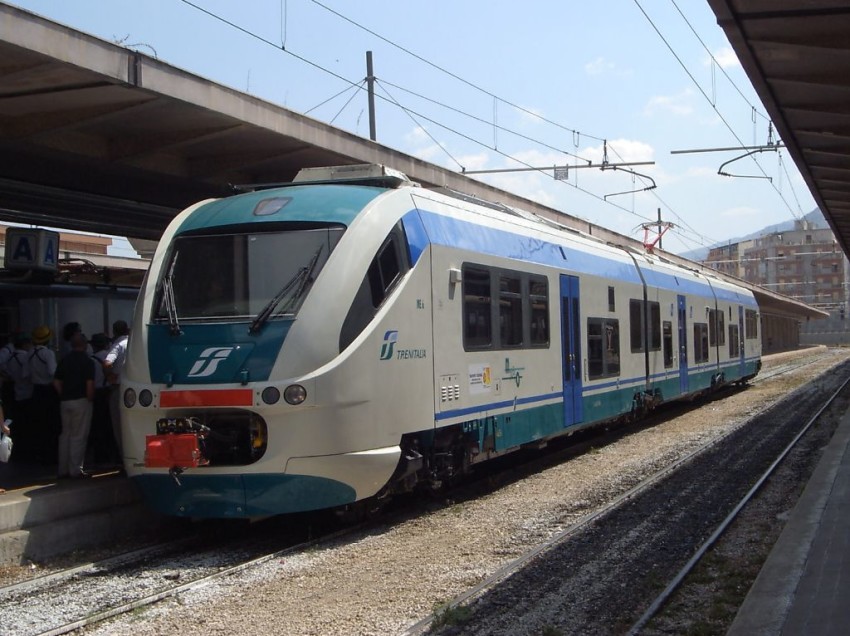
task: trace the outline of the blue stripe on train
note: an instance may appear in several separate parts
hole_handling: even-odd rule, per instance
[[[556,243],[473,223],[423,210],[413,209],[403,217],[404,229],[415,228],[415,232],[408,231],[408,241],[412,253],[420,254],[429,243],[491,255],[556,267],[561,270],[581,274],[587,274],[640,285],[642,281],[632,261],[614,259],[574,248],[565,243]],[[723,287],[710,287],[708,282],[696,281],[685,271],[682,277],[667,273],[641,268],[649,286],[683,293],[712,297],[754,307],[756,303],[752,297]]]

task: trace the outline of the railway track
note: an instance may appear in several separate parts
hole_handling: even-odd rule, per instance
[[[837,382],[850,374],[850,363],[844,363],[839,370],[792,393],[786,400],[751,417],[747,426],[740,427],[648,477],[626,492],[491,574],[487,579],[444,604],[405,632],[407,636],[429,633],[456,633],[459,624],[464,634],[493,634],[640,633],[703,555],[728,526],[790,449],[804,436],[829,403],[840,400],[847,403],[847,381]],[[807,363],[784,364],[776,373],[788,373]]]
[[[325,532],[315,539],[299,540],[300,534],[285,532],[282,538],[276,525],[263,531],[253,532],[243,541],[234,525],[220,533],[207,532],[109,557],[105,559],[76,566],[0,588],[0,623],[4,636],[57,636],[125,614],[225,577],[230,576],[272,560],[294,554],[350,532],[352,528]]]
[[[261,546],[243,547],[231,551],[220,544],[211,553],[196,549],[180,555],[184,549],[177,546],[169,553],[146,555],[141,551],[129,558],[121,557],[106,563],[87,564],[66,572],[0,589],[0,625],[4,626],[3,633],[27,635],[61,634],[120,615],[212,582],[284,557],[289,558],[318,543],[293,541],[286,547],[269,551]],[[485,581],[444,607],[438,614],[450,614],[454,607],[488,595],[515,571],[557,549],[558,539],[551,539],[508,567],[500,569]],[[590,436],[587,440],[538,460],[544,463],[558,462],[597,445],[601,436]],[[603,522],[607,512],[616,506],[609,506],[564,530],[563,537],[580,535],[587,528]],[[617,499],[622,506],[640,495],[640,488],[650,488],[650,478]],[[499,475],[494,478],[499,481],[524,478],[522,473],[531,474],[540,469],[532,464],[518,467],[519,477]],[[419,622],[409,633],[421,633],[433,624],[433,616]],[[44,608],[62,608],[47,626]],[[660,471],[666,476],[688,461],[683,460]],[[476,497],[475,486],[466,494],[458,491],[456,499]],[[807,362],[783,365],[784,373],[791,372]],[[335,537],[341,543],[345,542],[344,535],[355,531],[348,527]],[[70,598],[86,598],[86,603],[80,605],[66,601]],[[386,517],[381,522],[391,526],[394,522]],[[661,473],[653,479],[661,479]]]

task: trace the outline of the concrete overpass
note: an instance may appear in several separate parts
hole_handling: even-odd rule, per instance
[[[605,241],[643,249],[640,242],[326,124],[179,69],[144,54],[90,36],[0,2],[0,220],[157,240],[171,218],[181,209],[200,199],[228,195],[230,184],[288,182],[301,167],[378,162],[394,167],[426,187],[446,187],[547,217]],[[763,289],[753,288],[765,312],[794,319],[826,315],[804,304]],[[671,254],[664,256],[688,269],[700,266]]]

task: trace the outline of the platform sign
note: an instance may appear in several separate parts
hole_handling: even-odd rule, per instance
[[[6,232],[5,255],[5,265],[7,269],[45,271],[56,271],[58,267],[59,249],[59,233],[48,230],[27,228],[15,228],[9,227]]]

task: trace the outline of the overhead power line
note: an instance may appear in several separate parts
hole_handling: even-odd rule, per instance
[[[742,147],[745,145],[738,135],[708,95],[669,42],[652,19],[644,9],[639,0],[633,0],[635,4],[673,56],[709,104],[726,127],[732,134]],[[799,218],[783,195],[773,183],[771,178],[771,185],[785,205],[788,210],[794,218]],[[753,161],[765,177],[769,178],[764,169],[754,156]]]

